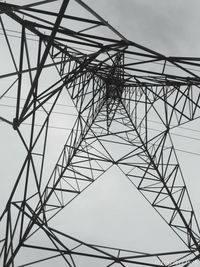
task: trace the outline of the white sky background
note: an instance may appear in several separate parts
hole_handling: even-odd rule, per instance
[[[56,220],[57,228],[62,230],[71,235],[91,243],[147,252],[158,252],[183,249],[185,248],[175,235],[137,191],[133,187],[120,173],[113,169],[107,175],[99,180],[80,196],[59,215]],[[199,14],[200,6],[199,0],[110,0],[88,0],[84,1],[95,10],[128,39],[169,56],[191,56],[200,57],[200,18]],[[1,153],[0,158],[1,162],[0,175],[1,186],[0,191],[0,209],[2,210],[11,189],[16,176],[20,168],[24,153],[23,148],[15,132],[7,125],[0,122],[0,149]],[[200,219],[199,202],[199,194],[200,182],[198,177],[200,156],[177,151],[184,175],[195,209],[198,218]],[[200,154],[200,141],[174,135],[175,147],[180,150],[185,150]],[[64,142],[67,131],[57,129],[53,129],[49,132],[53,142],[51,151],[52,157],[56,159],[62,147],[62,142],[55,143],[55,138]],[[181,129],[175,133],[198,139],[199,133],[185,129]],[[199,120],[184,126],[193,130],[200,130]],[[58,125],[58,118],[56,118],[53,125],[65,127],[66,118],[62,118]],[[21,3],[25,4],[32,1],[7,1],[11,3]],[[49,262],[46,266],[55,266]]]

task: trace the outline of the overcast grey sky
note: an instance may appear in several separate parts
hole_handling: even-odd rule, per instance
[[[135,42],[146,46],[152,49],[157,50],[164,54],[174,56],[182,55],[198,56],[200,55],[199,46],[199,27],[200,19],[199,15],[200,3],[198,0],[193,0],[189,1],[185,0],[168,0],[170,1],[162,0],[126,0],[122,2],[121,0],[109,1],[106,0],[98,1],[87,0],[86,2],[101,14],[115,27],[129,39]]]
[[[57,228],[67,233],[90,243],[118,247],[138,251],[150,252],[186,249],[181,242],[138,192],[130,184],[114,167],[107,175],[95,183],[62,212],[55,220]],[[100,0],[84,0],[89,5],[128,39],[169,56],[191,56],[200,57],[200,26],[200,0]],[[0,172],[1,185],[0,189],[1,211],[5,203],[24,157],[25,151],[16,134],[9,126],[0,122],[0,154],[1,165]],[[200,183],[198,175],[198,169],[200,157],[178,151],[178,155],[183,166],[184,175],[196,209],[198,218],[200,219],[199,198],[199,189]],[[68,132],[52,128],[49,139],[54,144],[49,150],[52,160],[56,160]],[[191,142],[191,139],[174,137],[177,148],[200,154],[200,146],[198,140]],[[56,116],[53,121],[54,126],[66,127],[66,118],[61,118],[60,122]],[[198,139],[199,134],[188,130],[184,130],[184,135]],[[199,121],[192,123],[188,128],[200,130]],[[10,1],[8,3],[29,3],[33,1]],[[45,264],[37,266],[54,267],[54,263]],[[3,57],[0,50],[0,65]],[[55,138],[59,140],[58,145],[54,143]],[[80,11],[73,9],[73,14]],[[58,5],[63,1],[59,1],[54,5]],[[183,133],[183,129],[176,133]],[[28,257],[28,254],[23,257]]]

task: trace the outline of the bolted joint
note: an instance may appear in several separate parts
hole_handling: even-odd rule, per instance
[[[16,118],[14,118],[13,121],[13,129],[16,130],[17,130],[20,124],[19,123],[18,119]]]

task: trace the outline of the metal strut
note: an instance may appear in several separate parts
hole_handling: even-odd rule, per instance
[[[167,57],[157,52],[126,39],[104,19],[82,1],[76,0],[76,8],[82,8],[89,17],[72,16],[69,1],[44,1],[34,2],[27,5],[14,5],[0,2],[1,26],[4,42],[5,54],[10,60],[10,67],[0,73],[0,101],[15,100],[14,112],[0,112],[0,120],[12,126],[20,139],[25,151],[25,157],[9,198],[0,218],[0,261],[2,267],[29,266],[40,264],[40,266],[55,259],[63,266],[83,266],[80,259],[86,258],[88,266],[99,263],[103,266],[176,266],[187,267],[200,258],[200,232],[199,225],[175,150],[171,130],[200,117],[200,78],[198,72],[190,67],[200,69],[199,58],[175,57]],[[147,253],[89,244],[56,229],[53,220],[61,211],[66,210],[69,204],[115,165],[145,198],[185,245],[186,249],[182,251]],[[74,124],[58,158],[49,175],[48,153],[50,124],[53,113],[62,113],[55,111],[59,101],[65,92],[67,92],[76,113]],[[32,260],[23,258],[27,251],[42,256]],[[152,131],[151,126],[152,119],[160,126],[156,131]],[[9,23],[13,24],[13,29],[9,30]],[[16,43],[11,40],[17,37]],[[27,126],[25,131],[23,125]]]

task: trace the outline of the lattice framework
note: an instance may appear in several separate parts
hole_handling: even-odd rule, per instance
[[[6,84],[1,91],[1,100],[14,91],[16,95],[15,114],[0,114],[2,121],[11,125],[21,140],[26,150],[25,158],[9,199],[0,219],[3,231],[0,243],[1,266],[26,266],[42,264],[55,258],[61,258],[66,266],[80,266],[78,257],[94,258],[104,266],[188,266],[200,258],[200,230],[191,201],[176,154],[170,132],[175,128],[199,118],[200,98],[200,80],[197,71],[191,71],[190,67],[199,67],[199,58],[168,57],[128,40],[81,0],[75,0],[76,4],[87,11],[93,19],[76,16],[69,14],[70,6],[69,0],[57,1],[58,11],[51,9],[55,1],[43,1],[25,5],[19,5],[0,3],[1,17],[0,21],[2,31],[12,64],[8,72],[0,74],[0,81]],[[93,245],[84,242],[59,231],[51,223],[53,218],[93,183],[107,172],[114,164],[141,193],[186,246],[186,250],[151,254]],[[45,178],[46,151],[50,118],[63,91],[67,91],[77,111],[77,118],[60,155],[48,180]],[[46,256],[35,261],[25,263],[20,261],[20,252],[26,249],[46,252]],[[11,22],[16,25],[16,31],[20,36],[18,46],[14,48],[6,25]],[[41,233],[48,241],[48,245],[37,243],[37,237]],[[151,120],[159,123],[158,131],[151,131]],[[30,124],[28,134],[24,130],[22,125],[26,122]],[[56,70],[56,74],[51,77],[52,69]],[[167,256],[170,260],[170,264],[166,263]]]

